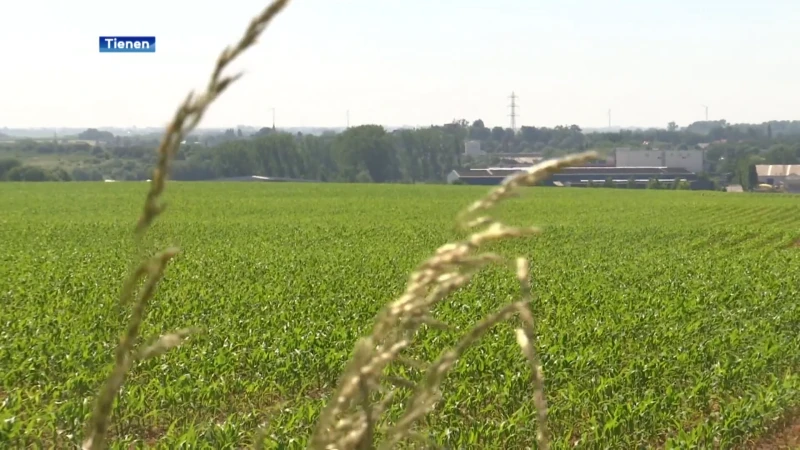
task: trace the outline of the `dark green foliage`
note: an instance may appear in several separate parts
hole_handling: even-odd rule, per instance
[[[651,178],[648,182],[647,187],[647,189],[662,189],[662,185],[660,181],[659,180],[655,178]]]
[[[507,163],[498,153],[520,153],[537,152],[547,159],[589,148],[610,154],[615,147],[639,148],[645,140],[654,148],[695,149],[702,143],[707,144],[705,156],[708,171],[715,174],[732,174],[728,180],[749,187],[755,185],[754,164],[800,164],[800,122],[770,122],[776,136],[768,138],[767,125],[728,124],[724,121],[698,122],[681,129],[674,122],[663,129],[584,133],[577,125],[556,126],[552,128],[523,126],[516,133],[500,126],[489,126],[479,119],[471,123],[463,119],[439,126],[389,131],[378,125],[367,125],[349,128],[341,133],[328,132],[321,135],[287,133],[267,126],[252,134],[233,128],[215,133],[188,135],[175,160],[171,178],[178,180],[197,180],[256,175],[327,181],[353,181],[366,179],[361,173],[365,171],[373,182],[442,183],[451,170],[468,166],[483,167]],[[159,137],[155,136],[115,136],[107,132],[89,129],[77,136],[91,142],[19,140],[2,145],[13,150],[8,153],[24,165],[31,159],[53,159],[45,165],[61,167],[77,180],[90,180],[105,177],[120,180],[142,180],[150,178]],[[465,139],[478,139],[485,156],[464,156]]]
[[[3,159],[0,159],[0,180],[5,180],[8,172],[13,169],[22,165],[22,164],[19,160],[11,158],[7,158]]]
[[[34,182],[57,181],[72,181],[72,177],[67,172],[62,169],[58,168],[51,170],[36,166],[24,165],[17,165],[6,171],[4,181],[23,181]]]

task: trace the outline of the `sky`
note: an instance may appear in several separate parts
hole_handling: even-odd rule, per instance
[[[293,0],[253,47],[231,66],[231,74],[242,69],[246,74],[213,104],[200,127],[270,126],[274,107],[277,127],[345,127],[349,109],[350,125],[421,126],[447,123],[455,119],[482,119],[487,126],[510,126],[510,93],[518,95],[517,125],[606,127],[610,108],[613,126],[664,126],[672,120],[682,126],[704,118],[706,104],[710,120],[725,119],[734,123],[800,119],[800,26],[800,2],[790,0]],[[121,2],[102,0],[0,0],[0,62],[0,127],[41,127],[164,126],[190,90],[204,87],[219,51],[238,40],[250,19],[264,8],[268,0],[144,0]],[[100,54],[98,36],[156,36],[157,52],[149,54]]]

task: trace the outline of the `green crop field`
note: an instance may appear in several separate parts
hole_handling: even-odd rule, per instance
[[[554,448],[627,448],[668,445],[732,448],[769,432],[800,403],[800,249],[793,245],[800,236],[799,200],[793,196],[676,191],[532,188],[498,208],[506,223],[543,226],[543,235],[496,244],[493,249],[507,256],[524,255],[531,259],[534,300]],[[142,333],[146,338],[191,325],[205,329],[180,348],[134,367],[116,405],[110,434],[115,448],[157,443],[165,448],[237,448],[251,444],[258,426],[268,422],[268,447],[301,449],[360,336],[368,333],[378,309],[402,293],[409,273],[440,245],[464,235],[454,228],[456,213],[487,191],[487,187],[226,183],[171,183],[166,191],[168,210],[155,224],[147,244],[154,250],[175,243],[182,252],[170,265],[149,310]],[[113,364],[113,352],[131,309],[117,302],[121,283],[136,254],[132,234],[147,188],[147,183],[4,183],[0,185],[0,447],[55,446],[67,448],[79,445],[95,395]],[[439,407],[417,429],[448,448],[535,448],[535,412],[528,366],[515,341],[512,324],[500,324],[464,356],[447,379]],[[423,330],[419,355],[431,359],[451,346],[472,323],[518,297],[519,287],[510,268],[491,267],[436,309],[436,317],[456,327],[451,331]]]

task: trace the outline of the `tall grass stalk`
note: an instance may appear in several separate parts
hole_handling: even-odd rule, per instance
[[[464,241],[445,244],[411,274],[404,294],[384,308],[376,319],[372,333],[357,343],[354,356],[347,366],[335,393],[321,415],[310,443],[312,449],[351,449],[374,448],[377,435],[386,436],[377,448],[385,449],[392,448],[403,440],[423,438],[413,430],[414,424],[434,408],[441,397],[440,386],[456,361],[494,325],[515,315],[520,316],[522,327],[516,331],[518,342],[531,367],[535,406],[537,410],[539,448],[548,449],[547,416],[542,368],[535,347],[536,336],[533,315],[528,307],[531,296],[528,261],[522,257],[517,260],[516,273],[522,292],[520,301],[506,306],[479,322],[463,336],[457,344],[431,363],[409,362],[401,353],[412,344],[416,332],[424,325],[446,326],[435,319],[431,313],[434,306],[443,301],[453,292],[467,285],[475,274],[489,264],[506,261],[495,253],[476,253],[483,244],[540,233],[538,228],[509,226],[487,215],[474,217],[477,213],[485,213],[502,201],[517,195],[521,187],[535,184],[561,168],[595,158],[595,152],[588,152],[542,163],[510,178],[465,210],[461,215],[460,224],[474,232]],[[403,389],[413,385],[413,393],[399,420],[383,429],[376,429],[382,415],[392,404],[399,389]],[[422,382],[415,384],[408,380],[383,380],[385,369],[393,363],[424,367],[425,373]],[[366,399],[383,398],[376,404],[366,406]]]
[[[114,402],[129,370],[136,360],[160,355],[177,346],[196,329],[187,329],[161,336],[152,347],[141,349],[135,348],[140,328],[145,318],[147,302],[153,297],[158,282],[164,274],[168,261],[178,253],[178,248],[169,248],[151,258],[146,259],[133,269],[121,291],[119,303],[126,305],[136,296],[136,288],[144,278],[144,286],[139,290],[127,328],[116,348],[114,366],[96,400],[83,448],[87,450],[101,450],[107,447],[107,435]],[[222,75],[225,68],[240,54],[253,45],[269,24],[288,4],[290,0],[275,0],[251,21],[238,43],[234,46],[225,48],[218,57],[205,91],[199,95],[190,92],[175,114],[167,128],[157,151],[158,157],[142,213],[135,228],[135,237],[140,240],[152,223],[164,211],[165,205],[159,201],[165,188],[172,161],[179,148],[181,142],[197,125],[213,101],[234,82],[241,77],[241,73],[230,76]]]

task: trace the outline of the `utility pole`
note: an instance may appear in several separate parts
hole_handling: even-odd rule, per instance
[[[517,97],[513,91],[510,97],[511,103],[509,106],[511,110],[510,116],[511,120],[511,129],[516,133],[517,130],[516,126],[516,122],[517,114],[516,110],[518,106],[516,102]]]

